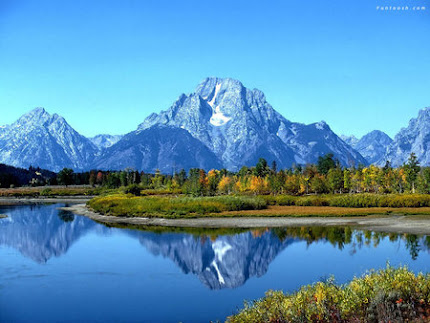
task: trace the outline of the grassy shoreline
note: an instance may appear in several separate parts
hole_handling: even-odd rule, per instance
[[[333,279],[326,281],[304,286],[294,293],[286,294],[280,291],[270,291],[261,299],[251,302],[246,302],[243,310],[227,319],[227,323],[275,322],[279,323],[288,322],[394,322],[402,321],[421,322],[430,320],[430,274],[415,274],[405,267],[395,268],[389,266],[378,271],[372,271],[343,285],[336,285]]]
[[[430,216],[430,207],[414,208],[392,208],[384,207],[362,208],[316,206],[269,206],[265,209],[256,211],[248,210],[223,212],[218,214],[213,214],[214,217],[352,217],[375,216],[409,216],[413,215]]]
[[[104,215],[135,217],[154,217],[181,218],[203,216],[212,216],[223,212],[247,210],[260,210],[267,207],[266,203],[261,197],[243,196],[239,196],[193,197],[161,197],[157,196],[149,197],[139,197],[121,194],[102,196],[91,199],[87,204],[94,211]]]
[[[177,197],[159,196],[134,196],[130,194],[115,194],[96,197],[90,200],[87,204],[91,209],[100,214],[104,215],[124,217],[141,217],[182,218],[209,217],[340,217],[382,215],[418,215],[425,216],[430,215],[430,201],[430,197],[418,195],[412,196],[384,195],[369,199],[368,193],[358,196],[315,196],[297,197],[285,195],[273,196],[226,196],[204,197],[191,197],[181,196]],[[372,206],[373,204],[380,205],[392,205],[390,206]],[[340,200],[345,203],[340,204]]]
[[[430,215],[430,195],[422,194],[377,194],[371,193],[349,194],[330,194],[295,196],[291,195],[226,195],[195,197],[184,195],[180,191],[157,190],[139,190],[139,186],[135,187],[139,196],[127,193],[127,187],[114,190],[99,187],[83,186],[46,186],[44,187],[26,187],[7,189],[0,189],[0,199],[15,198],[58,198],[96,196],[88,203],[89,207],[100,214],[125,217],[193,218],[200,217],[341,217],[380,215],[415,215],[426,216]]]
[[[98,188],[94,188],[90,186],[71,186],[67,187],[63,186],[40,186],[38,187],[31,187],[7,188],[0,188],[0,198],[4,198],[13,197],[17,198],[22,197],[28,197],[32,198],[43,197],[56,197],[79,196],[91,196],[98,195],[105,190]]]
[[[262,196],[269,205],[274,205],[289,206],[293,205],[298,206],[321,206],[342,207],[359,208],[382,207],[396,208],[407,207],[430,207],[430,195],[424,194],[385,194],[361,193],[359,194],[330,194],[298,196],[284,195],[270,195]]]
[[[368,216],[318,217],[300,216],[302,217],[280,216],[276,217],[270,216],[264,216],[254,217],[246,215],[241,217],[229,216],[204,216],[202,217],[192,216],[172,218],[162,217],[141,217],[117,216],[103,215],[92,210],[84,202],[63,207],[61,209],[81,215],[86,216],[97,222],[109,225],[129,225],[142,227],[146,226],[155,227],[207,228],[242,228],[247,229],[270,228],[303,227],[317,226],[320,227],[349,227],[380,232],[392,233],[411,234],[430,235],[430,216],[426,215],[418,216],[398,216],[384,215]]]

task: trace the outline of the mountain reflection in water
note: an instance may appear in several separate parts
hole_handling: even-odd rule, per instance
[[[387,239],[392,242],[403,241],[413,260],[417,259],[419,253],[430,250],[430,237],[406,234],[382,233],[356,230],[346,227],[310,227],[243,230],[213,229],[209,230],[199,229],[190,230],[172,229],[159,229],[157,233],[148,229],[112,228],[97,223],[85,217],[59,210],[59,205],[29,205],[16,207],[2,208],[1,213],[6,213],[10,217],[0,220],[0,245],[14,248],[22,254],[38,263],[46,263],[51,257],[59,257],[67,252],[72,245],[82,237],[90,233],[102,235],[110,235],[115,232],[126,235],[137,240],[153,255],[169,258],[186,274],[191,273],[197,276],[204,285],[211,289],[235,288],[242,285],[251,277],[260,277],[266,273],[271,262],[285,249],[294,243],[305,241],[310,245],[317,242],[328,243],[341,250],[347,249],[351,255],[363,247],[377,246],[382,240]]]
[[[59,205],[27,205],[23,206],[18,206],[2,208],[2,212],[7,214],[8,218],[0,220],[0,245],[8,246],[19,250],[21,254],[39,263],[44,263],[54,256],[58,257],[66,253],[73,243],[90,231],[95,230],[103,233],[104,228],[88,218],[73,215],[72,213],[58,210]]]

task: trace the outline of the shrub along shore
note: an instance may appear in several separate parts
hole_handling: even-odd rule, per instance
[[[181,217],[194,216],[201,216],[228,211],[253,210],[259,210],[267,207],[265,200],[260,197],[244,196],[229,196],[207,197],[161,197],[157,196],[149,197],[137,197],[129,195],[119,194],[104,196],[94,198],[87,203],[93,210],[99,213],[107,215],[136,217],[137,216]]]
[[[95,188],[88,186],[71,186],[67,187],[63,186],[39,186],[37,187],[31,187],[5,188],[0,188],[0,197],[5,197],[3,198],[12,197],[16,198],[23,197],[31,197],[35,198],[42,197],[55,197],[62,196],[60,197],[75,196],[91,196],[98,195],[103,192],[104,193],[109,192],[108,190],[101,188]]]
[[[289,322],[428,322],[430,318],[430,274],[414,274],[405,267],[395,268],[388,266],[380,271],[373,271],[359,278],[354,278],[350,283],[343,285],[336,285],[333,279],[304,286],[294,293],[286,294],[280,291],[268,291],[265,297],[253,302],[245,303],[245,307],[239,313],[228,318],[226,322],[233,323],[274,322],[278,323]]]
[[[362,216],[374,214],[411,214],[430,215],[430,196],[417,194],[399,194],[381,195],[373,194],[297,196],[284,195],[270,196],[217,196],[213,197],[163,196],[136,196],[128,192],[128,194],[114,194],[96,197],[86,204],[94,211],[104,215],[136,217],[163,217],[176,218],[210,216],[220,217],[235,216],[339,216]]]
[[[408,207],[430,207],[430,195],[424,194],[377,194],[364,193],[360,194],[348,194],[326,195],[295,196],[285,195],[274,195],[262,196],[269,205],[278,205],[282,206],[286,205],[305,206],[321,206],[344,207],[360,208],[375,207],[389,207],[393,208]]]

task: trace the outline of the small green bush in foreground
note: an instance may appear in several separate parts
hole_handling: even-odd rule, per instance
[[[291,294],[285,294],[279,291],[269,291],[264,298],[250,303],[245,303],[245,308],[237,314],[228,318],[227,322],[233,323],[270,322],[400,322],[408,321],[427,322],[430,314],[430,274],[421,274],[416,275],[405,267],[395,268],[388,266],[380,271],[373,271],[359,278],[354,278],[349,284],[338,286],[331,280],[324,282],[320,282],[302,287],[299,291]]]
[[[89,201],[88,204],[92,209],[99,213],[120,216],[144,216],[148,217],[155,216],[167,216],[171,217],[184,216],[203,215],[213,213],[219,213],[225,211],[256,210],[266,208],[266,203],[261,197],[241,196],[196,197],[135,197],[130,194],[128,195],[119,194],[97,197]]]

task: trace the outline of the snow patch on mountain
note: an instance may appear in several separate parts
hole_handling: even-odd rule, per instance
[[[213,243],[212,247],[214,251],[216,257],[221,263],[223,259],[223,258],[227,251],[231,250],[232,248],[232,246],[226,242],[221,240],[217,240]]]
[[[214,289],[235,288],[241,286],[251,277],[260,277],[266,273],[271,262],[275,259],[277,255],[290,245],[298,241],[290,238],[282,240],[273,233],[269,231],[258,237],[254,237],[251,232],[228,236],[221,236],[214,242],[204,237],[196,238],[190,235],[178,234],[165,234],[161,235],[148,232],[130,231],[128,234],[138,237],[141,244],[145,246],[152,254],[169,258],[185,273],[191,273],[197,276],[199,280],[209,288]],[[214,250],[219,250],[217,254]]]
[[[210,264],[214,267],[214,268],[216,272],[217,276],[217,278],[220,284],[223,285],[225,284],[225,280],[221,273],[215,260]]]
[[[216,107],[210,119],[210,123],[215,126],[220,126],[225,125],[229,120],[230,122],[231,118],[226,116],[220,111],[219,107]]]
[[[215,86],[215,91],[213,96],[211,100],[207,102],[212,109],[212,115],[209,121],[212,125],[218,127],[223,125],[227,123],[231,118],[223,114],[220,109],[219,105],[215,107],[215,102],[219,92],[222,84],[218,82]],[[206,99],[207,101],[207,96]]]
[[[212,99],[209,101],[208,102],[209,105],[213,108],[214,108],[214,104],[218,94],[221,87],[221,83],[217,83],[215,87],[215,92]],[[206,98],[207,100],[207,97]]]

